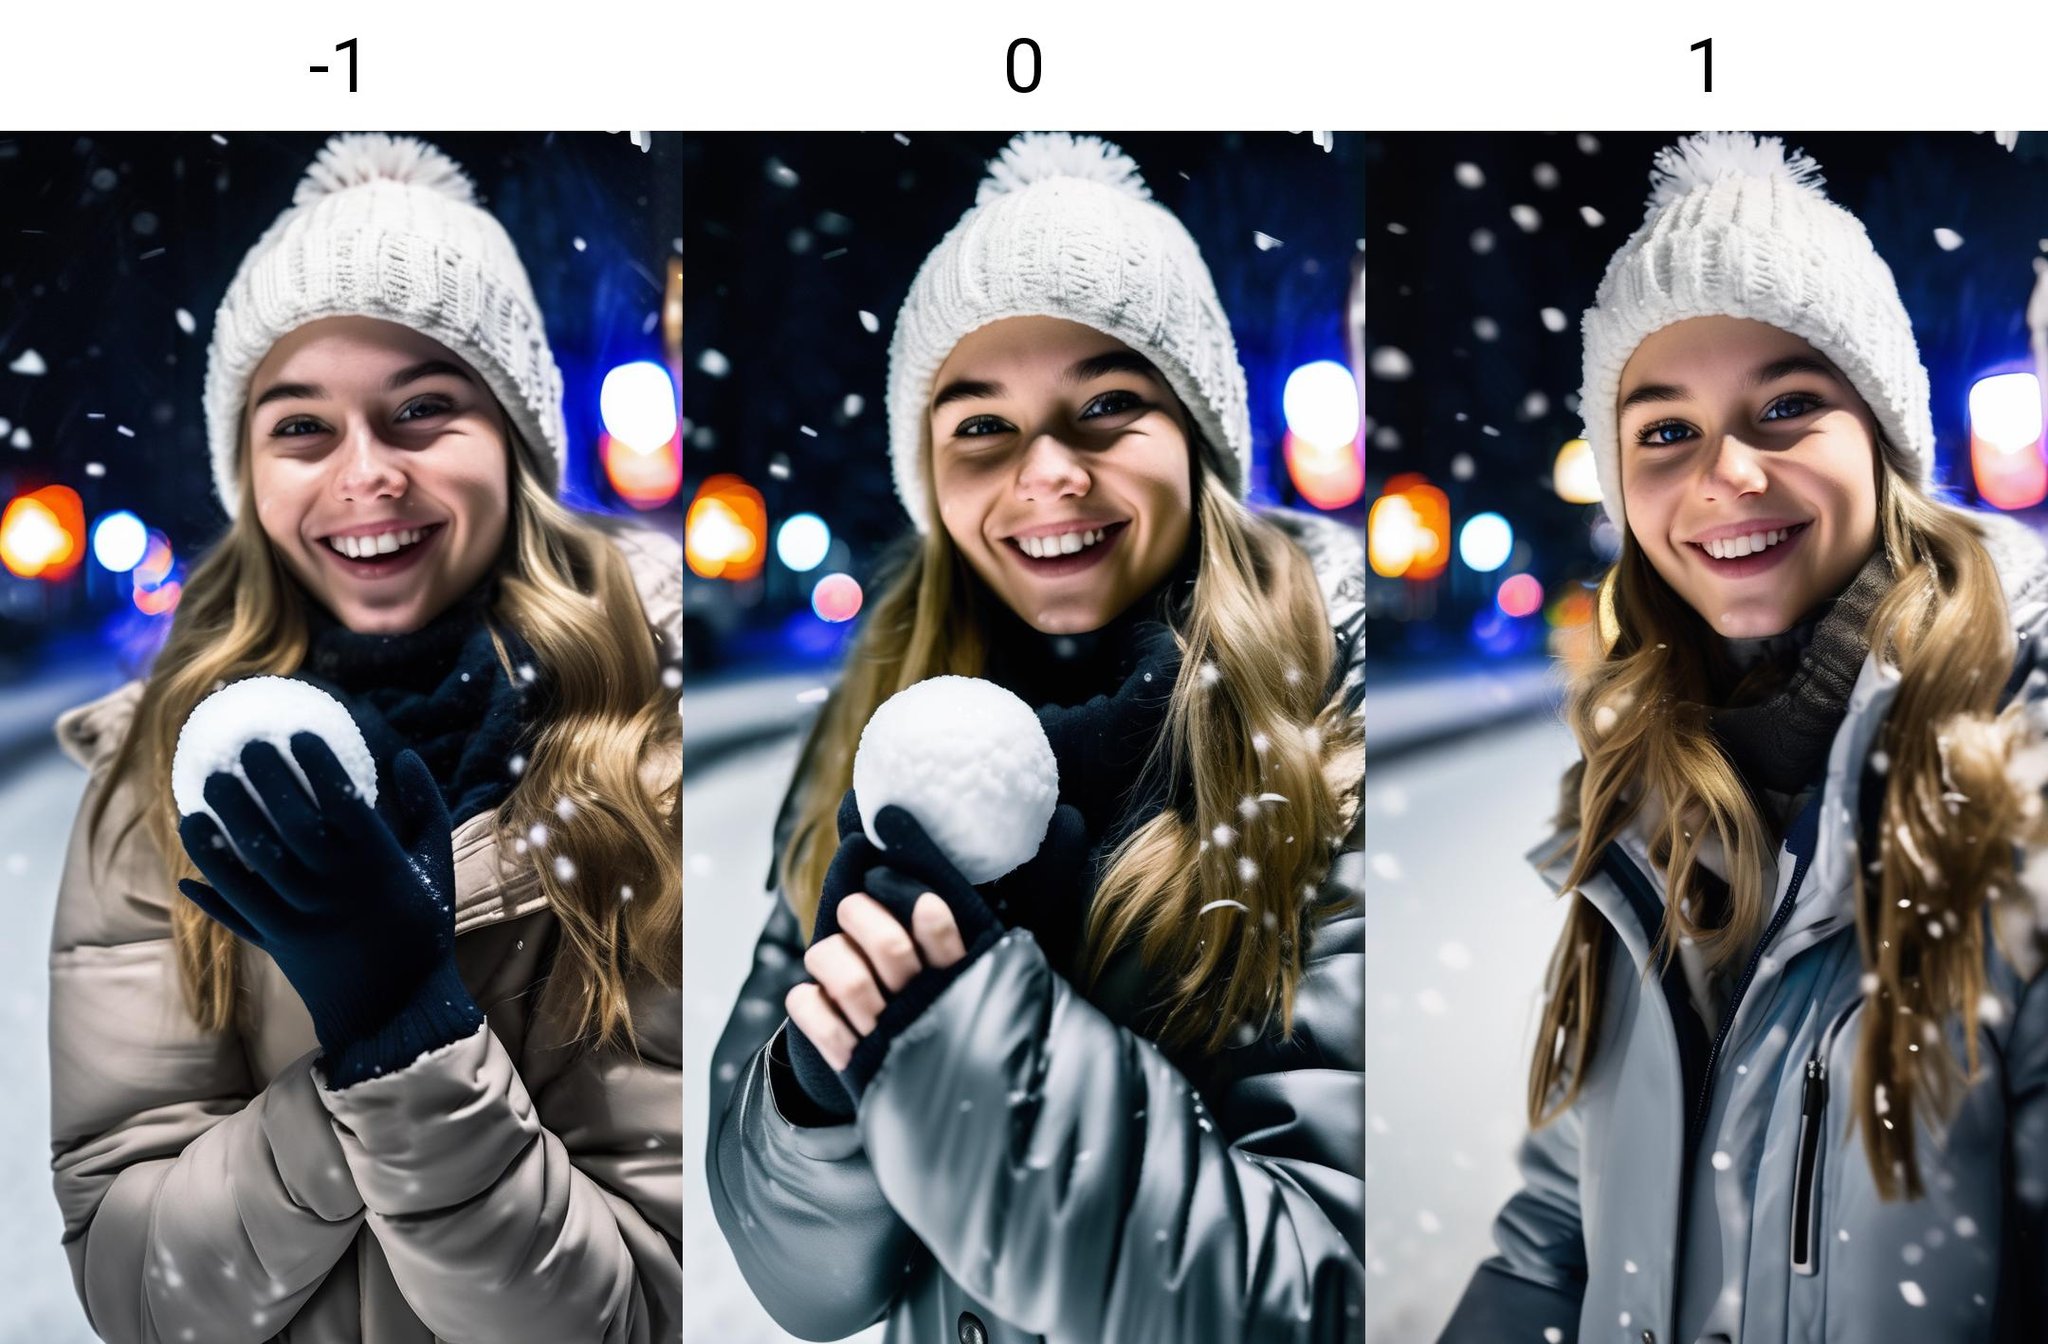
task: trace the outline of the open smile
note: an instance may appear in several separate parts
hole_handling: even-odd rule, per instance
[[[1040,578],[1053,578],[1081,572],[1098,564],[1110,554],[1129,525],[1126,520],[1098,525],[1072,525],[1051,530],[1034,529],[1030,535],[1020,534],[1004,538],[1004,549],[1024,571]]]
[[[446,524],[435,523],[416,528],[396,528],[370,535],[328,537],[319,542],[319,548],[341,571],[359,579],[379,579],[395,575],[413,567],[432,549]]]
[[[1703,542],[1696,541],[1684,543],[1712,573],[1725,578],[1744,578],[1775,568],[1796,550],[1811,526],[1810,521],[1715,537]]]

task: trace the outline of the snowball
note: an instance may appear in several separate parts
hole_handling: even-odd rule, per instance
[[[882,703],[864,728],[853,764],[853,784],[867,836],[880,846],[873,819],[885,805],[897,805],[909,811],[970,883],[981,884],[1007,873],[1033,856],[1045,836],[1058,796],[1058,766],[1037,715],[1020,698],[989,681],[961,676],[941,676],[917,683]]]
[[[233,682],[205,698],[190,714],[180,732],[172,766],[172,794],[181,817],[203,812],[221,822],[203,798],[205,781],[215,773],[231,773],[256,797],[239,760],[244,747],[255,740],[271,742],[310,796],[311,788],[290,749],[290,738],[299,731],[314,732],[326,742],[367,804],[374,807],[377,799],[376,768],[366,742],[348,710],[332,696],[310,683],[276,676],[259,676]]]

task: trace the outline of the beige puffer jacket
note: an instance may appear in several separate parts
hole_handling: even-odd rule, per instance
[[[458,968],[488,1021],[478,1033],[385,1076],[333,1093],[316,1080],[317,1043],[302,1002],[265,953],[243,948],[249,1029],[216,1036],[201,1033],[184,1005],[171,937],[165,864],[141,823],[132,782],[117,790],[93,844],[87,823],[143,687],[139,680],[58,719],[59,743],[92,773],[65,860],[53,938],[50,1004],[54,1175],[74,1278],[94,1330],[120,1344],[246,1344],[273,1339],[299,1344],[492,1344],[673,1341],[681,1334],[680,994],[649,984],[633,990],[640,1056],[570,1049],[562,1023],[532,1011],[559,933],[529,860],[501,859],[488,812],[463,820],[454,831]],[[617,537],[667,659],[680,656],[681,554],[672,536],[634,528]],[[651,791],[673,782],[681,761],[674,754],[642,768]]]

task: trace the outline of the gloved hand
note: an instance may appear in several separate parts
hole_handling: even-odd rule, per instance
[[[1090,834],[1100,839],[1120,820],[1128,796],[1142,768],[1164,730],[1166,715],[1182,656],[1172,629],[1156,621],[1144,627],[1135,666],[1113,694],[1099,695],[1077,706],[1046,705],[1036,710],[1059,767],[1060,801],[1078,808]]]
[[[454,877],[450,821],[437,785],[417,753],[403,749],[392,764],[394,825],[369,807],[323,738],[303,731],[291,737],[291,749],[314,792],[310,799],[274,746],[261,740],[244,747],[240,762],[263,803],[261,808],[232,773],[215,773],[204,784],[204,795],[222,825],[203,812],[184,816],[178,830],[187,852],[210,884],[181,879],[180,890],[215,920],[270,955],[304,1002],[326,1057],[329,1085],[336,1089],[409,1064],[421,1054],[472,1034],[484,1019],[458,975],[454,960]]]
[[[943,899],[957,926],[965,955],[946,967],[926,966],[886,1003],[873,1030],[860,1039],[841,1077],[856,1101],[880,1065],[893,1039],[999,938],[1004,930],[984,892],[969,883],[908,810],[890,804],[876,814],[875,831],[885,845],[878,863],[865,872],[865,889],[910,928],[912,907],[925,891]],[[1090,847],[1085,822],[1073,806],[1057,806],[1042,844],[1032,859],[988,886],[990,894],[1000,884],[1010,909],[1029,908],[1041,900],[1069,900],[1081,882]]]

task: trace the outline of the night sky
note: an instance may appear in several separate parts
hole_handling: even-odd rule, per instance
[[[1589,541],[1588,522],[1599,510],[1559,501],[1549,483],[1556,450],[1581,430],[1574,399],[1580,380],[1579,320],[1612,253],[1642,221],[1653,153],[1683,133],[1411,134],[1368,137],[1368,339],[1375,369],[1399,369],[1398,350],[1412,371],[1400,378],[1368,374],[1368,498],[1396,472],[1421,471],[1450,496],[1454,527],[1481,510],[1501,511],[1528,544],[1527,565],[1552,596],[1602,568]],[[2028,358],[2024,313],[2048,230],[2048,137],[2026,133],[2012,152],[1988,135],[1770,132],[1817,158],[1830,196],[1859,216],[1896,277],[1932,381],[1939,477],[1971,503],[1965,397],[1975,378]],[[1464,652],[1467,627],[1491,594],[1487,583],[1456,564],[1419,608],[1405,580],[1368,579],[1375,611],[1370,633],[1375,663]],[[1953,251],[1936,241],[1937,228],[1962,236]],[[1545,307],[1562,314],[1563,330],[1545,327]],[[1488,318],[1498,333],[1486,340],[1474,328]],[[1416,610],[1429,619],[1397,621],[1393,613]]]

